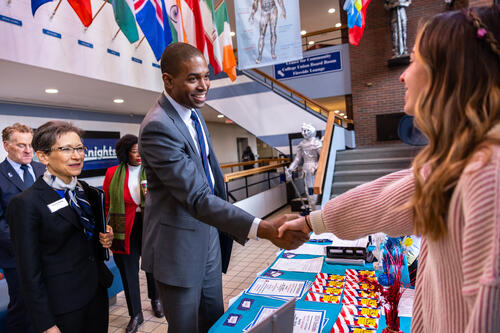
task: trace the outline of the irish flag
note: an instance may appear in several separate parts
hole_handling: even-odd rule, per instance
[[[217,28],[219,44],[220,53],[222,58],[222,69],[228,76],[233,82],[236,78],[236,61],[233,50],[231,33],[225,1],[221,1],[215,8],[215,20]]]
[[[115,18],[116,22],[130,43],[136,42],[139,38],[138,30],[136,24],[136,20],[133,11],[134,6],[133,5],[132,0],[112,0],[112,5]]]

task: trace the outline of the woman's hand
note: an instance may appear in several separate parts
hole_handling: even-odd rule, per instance
[[[61,332],[57,326],[55,325],[53,326],[47,330],[43,331],[43,333],[61,333]]]
[[[106,233],[100,233],[99,236],[99,240],[101,244],[104,248],[109,248],[111,247],[114,236],[113,230],[111,226],[107,224],[106,229]]]
[[[284,224],[279,227],[278,232],[278,237],[282,237],[285,232],[285,231],[289,230],[294,231],[300,231],[306,234],[309,234],[312,230],[308,227],[304,217],[299,217],[299,218],[285,222]]]

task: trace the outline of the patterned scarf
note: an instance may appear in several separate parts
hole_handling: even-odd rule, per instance
[[[125,178],[127,170],[127,165],[124,163],[120,163],[116,170],[110,183],[109,190],[110,205],[109,208],[108,217],[109,223],[113,229],[114,237],[112,248],[113,250],[118,251],[126,252],[125,245],[126,220],[125,215],[125,203],[124,198]],[[140,174],[140,182],[146,179],[144,168],[141,167]],[[144,208],[144,197],[142,189],[140,194],[141,202],[140,207]]]
[[[95,228],[95,218],[91,207],[86,197],[84,190],[78,182],[77,177],[73,177],[68,185],[56,176],[51,174],[47,169],[43,176],[44,181],[61,196],[61,198],[65,197],[72,208],[77,214],[79,218],[79,221],[85,234],[86,239],[89,240],[93,237]]]

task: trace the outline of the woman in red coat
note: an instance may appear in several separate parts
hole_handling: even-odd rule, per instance
[[[144,170],[141,166],[141,160],[138,150],[138,139],[136,135],[126,134],[116,144],[116,154],[121,164],[107,169],[103,187],[106,197],[106,214],[115,232],[115,237],[111,248],[113,252],[115,261],[119,269],[123,284],[129,313],[131,318],[126,329],[127,333],[136,332],[138,327],[144,321],[142,312],[139,282],[139,260],[141,255],[142,237],[142,211],[144,207],[144,194],[141,188],[141,182],[146,180]],[[152,309],[155,316],[159,318],[164,317],[158,294],[152,274],[146,273],[148,292],[148,296],[151,300]]]

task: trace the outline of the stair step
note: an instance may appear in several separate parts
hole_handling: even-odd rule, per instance
[[[365,148],[360,148],[352,150],[346,150],[337,152],[337,160],[341,161],[346,160],[363,160],[367,159],[390,158],[407,157],[414,158],[418,153],[421,149],[421,147],[416,147],[405,145],[394,145],[390,146],[377,147]]]
[[[353,170],[339,171],[334,173],[334,185],[336,181],[337,182],[359,182],[357,181],[365,182],[370,181],[375,179],[400,170],[402,169],[394,168],[396,169],[390,168],[392,169],[382,169],[360,170]]]
[[[343,171],[370,170],[385,169],[396,169],[398,170],[407,168],[411,165],[413,158],[407,157],[392,157],[388,158],[366,159],[343,161],[337,160],[335,164],[335,173]]]

